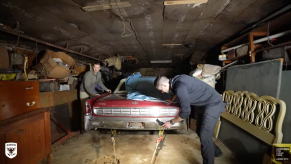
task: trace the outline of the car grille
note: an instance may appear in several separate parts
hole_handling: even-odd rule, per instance
[[[175,116],[178,114],[179,110],[178,108],[170,108],[160,107],[142,108],[132,108],[124,107],[126,108],[102,107],[96,107],[94,108],[94,112],[96,115],[113,116]]]

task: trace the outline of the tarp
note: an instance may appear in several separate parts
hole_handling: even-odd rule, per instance
[[[129,76],[128,77],[125,82],[125,87],[128,93],[127,95],[127,99],[137,100],[156,101],[160,101],[167,102],[164,100],[171,99],[172,99],[173,94],[172,93],[168,94],[166,93],[162,93],[154,87],[154,81],[156,77],[154,76],[143,76],[139,73],[134,74]]]

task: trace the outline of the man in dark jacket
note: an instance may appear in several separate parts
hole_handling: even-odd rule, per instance
[[[203,106],[204,108],[203,110],[195,111],[197,123],[196,128],[197,133],[200,138],[201,144],[201,152],[203,159],[203,164],[214,164],[214,157],[222,156],[222,150],[213,143],[212,138],[217,121],[221,113],[225,111],[225,105],[227,104],[222,101],[222,97],[216,90],[206,83],[199,80],[193,77],[186,75],[178,75],[171,79],[164,76],[157,77],[154,83],[155,87],[163,93],[169,93],[170,90],[176,95],[179,101],[181,112],[177,117],[171,120],[164,123],[163,127],[167,129],[171,128],[172,125],[185,119],[190,115],[191,110],[190,105]]]

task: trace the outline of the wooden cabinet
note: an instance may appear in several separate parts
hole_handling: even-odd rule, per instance
[[[39,109],[14,118],[3,121],[0,122],[0,145],[2,145],[0,151],[0,164],[36,164],[44,158],[49,156],[48,163],[50,162],[51,154],[51,143],[50,120],[50,113],[48,109]],[[17,156],[11,159],[5,156],[5,143],[9,143],[7,142],[12,142],[17,143]]]
[[[39,109],[40,105],[39,92],[39,81],[0,81],[0,151],[0,164],[36,164],[44,158],[49,156],[51,157],[51,142],[50,119],[50,114],[49,109]],[[5,150],[6,150],[5,144],[10,142],[17,143],[17,155],[11,159],[6,156]],[[48,158],[49,163],[51,158],[49,158]]]
[[[0,81],[0,121],[8,119],[14,117],[19,116],[23,114],[34,110],[39,109],[39,82],[37,81]]]

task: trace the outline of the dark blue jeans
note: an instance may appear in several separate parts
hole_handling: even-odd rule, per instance
[[[219,147],[214,144],[212,138],[216,124],[220,115],[216,114],[218,116],[214,116],[207,114],[209,113],[205,113],[206,108],[202,109],[201,108],[196,110],[195,109],[196,125],[196,132],[198,135],[200,139],[201,145],[201,152],[203,159],[203,164],[214,164],[215,155],[217,155],[221,153],[221,151]],[[215,106],[217,107],[205,107],[208,108],[215,108],[215,110],[219,110],[219,106]]]

